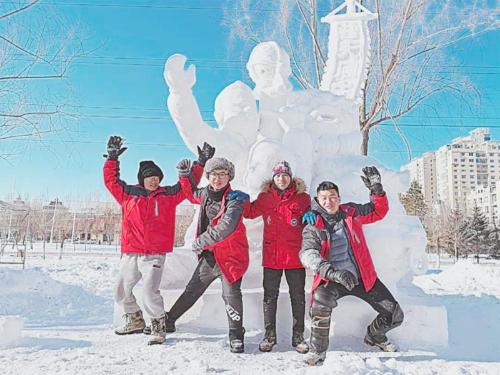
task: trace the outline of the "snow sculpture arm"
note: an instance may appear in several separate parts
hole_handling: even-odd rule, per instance
[[[167,101],[167,105],[170,113],[183,140],[189,149],[196,154],[197,150],[197,145],[206,142],[217,147],[216,136],[217,130],[212,128],[203,121],[197,102],[192,92],[192,88],[196,81],[196,71],[194,65],[190,65],[186,71],[185,67],[186,57],[180,54],[174,54],[166,61],[164,71],[164,78],[170,92]]]

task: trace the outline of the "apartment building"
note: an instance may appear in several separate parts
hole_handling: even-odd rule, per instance
[[[452,209],[467,210],[469,194],[476,189],[480,189],[481,193],[475,194],[485,194],[483,188],[495,188],[500,180],[500,141],[491,140],[489,128],[479,128],[470,132],[468,136],[456,138],[452,142],[441,147],[437,151],[427,153],[414,160],[401,169],[409,171],[412,180],[417,180],[422,186],[423,193],[427,203],[431,205],[440,204]],[[493,206],[489,206],[489,211],[493,211]]]

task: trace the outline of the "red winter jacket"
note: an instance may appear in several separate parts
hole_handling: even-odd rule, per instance
[[[174,242],[175,216],[176,206],[185,199],[192,188],[189,178],[180,178],[178,183],[172,186],[160,187],[151,193],[139,185],[128,185],[123,181],[119,179],[119,161],[107,160],[104,165],[103,172],[105,185],[122,208],[122,222],[121,249],[122,253],[130,253],[150,255],[155,254],[162,254],[173,251]],[[203,170],[196,162],[192,169],[192,177],[196,184],[200,181]]]
[[[253,203],[245,202],[245,208],[244,217],[252,219],[262,215],[264,223],[263,243],[262,266],[267,268],[278,269],[297,269],[304,268],[300,260],[299,255],[302,239],[302,217],[304,213],[310,210],[311,201],[310,197],[305,191],[305,185],[303,180],[294,177],[291,186],[281,194],[272,183],[272,180],[266,181],[263,185],[262,191]]]
[[[208,198],[208,186],[194,192],[188,199],[192,202],[201,206],[199,217],[196,244],[204,250],[208,251],[212,251],[218,266],[226,280],[231,284],[242,278],[248,267],[249,261],[248,244],[246,234],[246,230],[242,220],[243,206],[242,202],[237,200],[227,200],[227,194],[232,190],[229,186],[223,196],[219,212],[211,221],[208,229],[204,232],[200,234],[201,216],[205,215],[204,210]]]
[[[367,293],[371,290],[377,278],[377,276],[363,232],[362,225],[372,223],[382,219],[388,211],[388,201],[385,193],[382,195],[371,195],[372,202],[365,204],[361,204],[349,203],[340,205],[340,209],[345,215],[345,226],[348,237],[364,288]],[[328,261],[330,246],[329,235],[321,236],[321,246],[320,253],[322,259]],[[317,215],[315,228],[321,232],[325,232],[325,226],[321,215]],[[316,273],[313,280],[312,291],[317,288],[323,279]],[[304,244],[305,251],[308,244]],[[305,230],[308,230],[310,226],[307,226]]]

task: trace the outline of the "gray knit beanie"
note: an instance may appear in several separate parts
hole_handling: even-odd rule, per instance
[[[235,175],[235,169],[233,163],[228,160],[224,158],[219,157],[215,157],[210,159],[206,162],[206,164],[204,169],[207,179],[209,174],[213,171],[218,170],[227,170],[229,175],[229,180],[232,181]]]

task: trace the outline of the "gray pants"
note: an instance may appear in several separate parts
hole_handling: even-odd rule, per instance
[[[313,301],[311,308],[311,337],[310,346],[312,350],[319,353],[327,350],[329,345],[329,338],[330,324],[332,309],[337,306],[337,300],[345,296],[350,295],[360,298],[369,304],[378,314],[367,328],[367,332],[378,342],[383,342],[388,339],[385,334],[390,330],[402,324],[404,316],[402,311],[398,303],[382,282],[377,278],[373,288],[367,293],[361,284],[356,285],[352,291],[348,291],[345,287],[340,284],[335,282],[323,283],[319,285],[314,292]]]
[[[156,320],[165,314],[163,299],[159,290],[165,259],[165,255],[154,255],[124,254],[121,260],[121,264],[118,279],[115,287],[114,296],[116,302],[123,307],[125,313],[133,313],[141,310],[133,293],[134,286],[139,282],[142,276],[143,282],[143,299],[144,309],[147,315]]]
[[[198,265],[193,274],[184,291],[174,304],[168,313],[168,319],[175,321],[185,313],[204,293],[214,280],[220,278],[222,282],[222,297],[224,301],[229,325],[229,334],[231,339],[235,338],[242,339],[244,334],[243,323],[243,308],[241,288],[241,279],[231,284],[224,278],[211,252],[205,251],[199,259]]]

